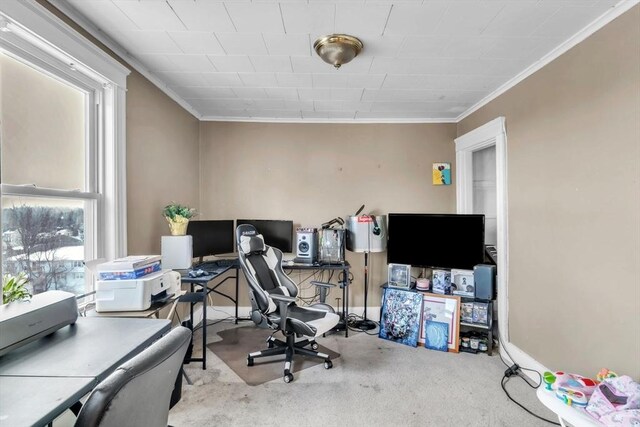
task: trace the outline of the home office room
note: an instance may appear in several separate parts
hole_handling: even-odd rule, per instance
[[[632,425],[640,420],[640,7],[635,0],[536,1],[485,0],[401,1],[3,0],[0,4],[0,148],[3,303],[0,307],[0,426],[333,425],[595,426]]]

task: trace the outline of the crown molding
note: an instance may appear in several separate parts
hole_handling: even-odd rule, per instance
[[[64,0],[49,0],[47,1],[59,10],[112,51],[133,68],[141,74],[184,109],[198,119],[202,119],[200,113],[175,92],[163,81],[150,71],[140,62],[132,56],[119,44],[98,28]]]
[[[580,43],[612,21],[629,10],[636,5],[640,3],[640,0],[622,0],[598,18],[589,24],[580,31],[517,75],[475,104],[456,118],[456,121],[459,122],[484,106],[509,90],[565,53],[575,46]]]
[[[457,118],[435,118],[413,119],[332,119],[326,119],[280,118],[261,118],[239,117],[231,117],[201,116],[200,121],[221,122],[239,122],[262,123],[288,123],[311,124],[434,124],[457,123]]]

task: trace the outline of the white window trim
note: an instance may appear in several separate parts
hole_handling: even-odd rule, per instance
[[[87,185],[91,192],[71,192],[5,184],[0,185],[0,194],[39,195],[70,198],[85,198],[94,191],[98,193],[97,202],[101,220],[95,223],[99,245],[94,245],[96,257],[113,258],[127,255],[126,192],[126,130],[125,126],[126,102],[126,79],[130,71],[36,2],[17,0],[3,0],[0,4],[0,49],[28,59],[44,71],[78,83],[79,87],[97,88],[96,112],[89,111],[88,120],[95,120],[96,136],[95,153],[91,147],[88,151],[88,161],[95,162],[94,173],[87,177]]]

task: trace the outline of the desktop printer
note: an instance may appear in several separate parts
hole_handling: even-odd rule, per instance
[[[165,270],[135,279],[123,280],[98,280],[96,283],[96,295],[95,299],[97,312],[128,311],[140,311],[147,310],[153,302],[162,300],[177,291],[180,285],[180,274],[170,270]]]

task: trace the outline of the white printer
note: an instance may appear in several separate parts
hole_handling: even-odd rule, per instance
[[[96,312],[125,311],[140,311],[148,309],[154,301],[161,300],[176,292],[180,286],[180,274],[170,270],[164,270],[137,279],[123,280],[100,280],[96,281]]]

